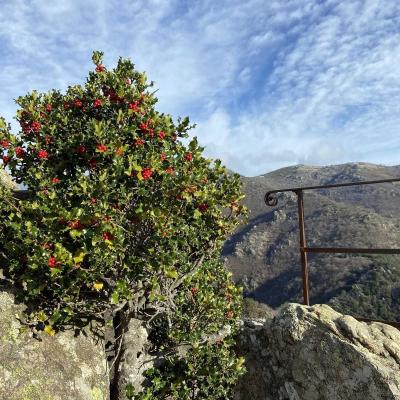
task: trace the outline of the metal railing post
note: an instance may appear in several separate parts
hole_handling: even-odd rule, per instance
[[[309,278],[307,256],[306,245],[305,228],[304,215],[303,190],[296,190],[295,192],[297,196],[298,208],[299,231],[300,241],[300,252],[302,267],[303,290],[303,294],[304,304],[308,306],[310,305],[309,296]]]
[[[302,267],[303,289],[304,304],[309,306],[309,278],[307,252],[318,253],[336,253],[351,254],[355,253],[376,254],[400,254],[400,248],[365,248],[331,247],[306,247],[304,215],[303,192],[305,190],[327,189],[345,187],[385,183],[393,183],[400,182],[400,178],[393,178],[382,180],[353,182],[303,187],[288,188],[268,191],[264,197],[264,201],[267,206],[275,207],[278,203],[277,193],[292,192],[297,195],[298,205],[299,234],[300,238],[300,251]],[[362,318],[356,316],[355,318],[361,321],[370,322],[374,321],[389,324],[400,329],[400,322],[396,321],[390,321],[374,320]]]

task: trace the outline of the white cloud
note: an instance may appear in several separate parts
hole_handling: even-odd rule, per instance
[[[42,0],[13,0],[0,3],[0,41],[1,74],[0,113],[10,120],[15,108],[12,99],[35,88],[44,91],[54,87],[64,89],[70,84],[82,82],[90,65],[91,50],[98,49],[105,51],[107,64],[114,64],[118,56],[129,57],[156,82],[159,109],[177,116],[189,115],[198,125],[196,132],[208,155],[220,158],[232,169],[248,175],[256,175],[278,167],[296,163],[329,164],[350,161],[368,161],[392,164],[397,162],[400,143],[398,132],[400,95],[400,3],[396,0],[328,0],[280,1],[250,0],[245,2],[233,0],[187,2],[182,0],[98,1],[56,0],[50,3]]]

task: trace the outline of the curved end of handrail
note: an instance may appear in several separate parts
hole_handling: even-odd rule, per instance
[[[265,194],[264,199],[264,201],[267,206],[271,206],[272,207],[277,205],[278,203],[277,191],[269,191]]]

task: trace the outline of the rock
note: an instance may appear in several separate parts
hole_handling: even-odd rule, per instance
[[[16,190],[18,187],[16,183],[12,181],[11,177],[2,169],[0,167],[0,184],[12,189]]]
[[[310,307],[294,304],[288,304],[282,308],[275,318],[258,324],[244,323],[238,339],[238,353],[245,356],[248,371],[238,384],[235,400],[349,400],[389,400],[400,399],[400,331],[389,325],[378,323],[366,323],[360,322],[349,316],[340,314],[326,305],[317,305]]]
[[[0,291],[0,399],[5,400],[108,400],[108,377],[104,352],[100,343],[95,343],[91,338],[81,335],[74,337],[74,331],[61,332],[51,337],[43,333],[42,341],[34,339],[27,333],[19,333],[20,324],[15,316],[23,311],[24,306],[15,303],[13,295],[6,291]]]

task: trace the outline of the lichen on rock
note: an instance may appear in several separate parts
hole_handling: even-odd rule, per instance
[[[88,336],[79,335],[75,337],[73,331],[62,332],[52,337],[44,334],[41,341],[33,338],[26,332],[21,334],[20,330],[21,326],[15,316],[22,313],[24,306],[16,303],[11,292],[3,290],[0,294],[0,399],[5,400],[108,400],[108,378],[104,353],[101,343],[96,343]]]
[[[17,185],[12,179],[4,170],[5,169],[0,168],[0,185],[2,185],[10,189],[12,189],[16,190],[18,187]]]
[[[360,322],[352,317],[338,313],[325,304],[308,307],[297,304],[288,304],[282,308],[277,316],[271,320],[245,322],[239,336],[238,351],[245,356],[248,371],[237,386],[236,400],[343,400],[347,399],[360,400],[400,400],[400,331],[388,324]]]

